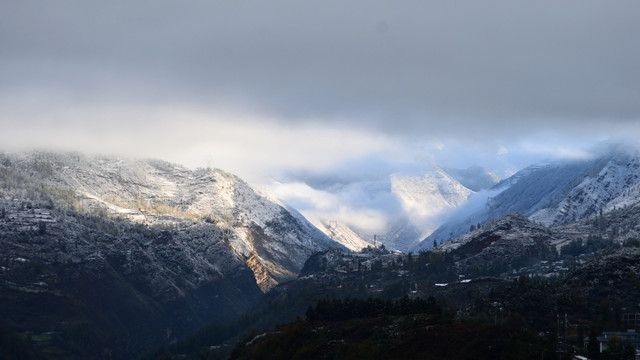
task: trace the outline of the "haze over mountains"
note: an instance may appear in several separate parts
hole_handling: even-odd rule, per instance
[[[346,179],[338,174],[331,176],[312,176],[302,177],[305,182],[306,191],[320,198],[335,199],[336,204],[327,206],[317,205],[312,201],[300,202],[300,197],[290,196],[294,204],[298,204],[302,213],[321,229],[338,241],[344,240],[343,244],[353,250],[359,250],[366,245],[383,244],[388,248],[407,252],[437,228],[451,211],[465,203],[470,195],[483,189],[487,189],[498,182],[499,178],[489,170],[477,166],[466,169],[447,168],[433,164],[424,163],[419,167],[406,171],[396,172],[389,174],[381,173],[373,180],[368,176],[358,179]],[[353,211],[340,210],[349,206],[355,207]],[[281,191],[287,200],[287,191]]]
[[[3,321],[19,331],[51,332],[42,348],[52,347],[69,357],[83,357],[87,348],[73,348],[82,342],[125,358],[182,337],[213,320],[231,320],[248,311],[273,289],[283,297],[289,287],[278,286],[296,280],[312,255],[332,248],[340,253],[368,247],[367,268],[375,268],[377,252],[372,246],[404,251],[423,251],[438,243],[437,252],[455,252],[455,261],[447,272],[428,275],[448,279],[460,274],[503,275],[512,271],[541,271],[540,262],[554,257],[563,247],[599,234],[599,240],[589,243],[594,249],[611,248],[640,236],[640,226],[637,221],[640,201],[640,157],[635,149],[609,145],[600,155],[587,159],[550,162],[531,166],[498,183],[494,174],[480,167],[460,170],[433,165],[421,173],[395,173],[376,182],[350,183],[351,191],[363,193],[372,189],[371,197],[393,199],[398,214],[385,222],[381,232],[374,234],[350,224],[350,219],[314,219],[310,222],[290,204],[281,203],[268,189],[256,189],[234,175],[215,169],[191,169],[158,160],[137,160],[72,153],[35,152],[0,155],[0,229],[2,301],[8,311],[2,313]],[[42,312],[56,314],[45,321],[33,312],[32,304],[47,303]],[[25,299],[18,305],[15,298]]]
[[[333,356],[322,344],[331,344],[335,353],[370,359],[379,345],[401,345],[406,330],[420,329],[405,339],[459,339],[441,349],[443,359],[478,357],[539,359],[583,351],[582,335],[575,334],[571,350],[559,339],[558,318],[593,333],[622,327],[614,321],[623,307],[640,313],[638,284],[640,197],[638,142],[640,130],[640,1],[518,2],[499,0],[460,3],[423,1],[377,2],[358,0],[298,2],[155,1],[151,2],[62,0],[58,2],[0,1],[0,342],[0,359],[5,349],[19,349],[8,358],[87,359],[129,359],[197,332],[198,340],[168,358],[225,358],[236,348],[270,336],[253,331],[292,321],[321,299],[378,297],[368,305],[405,308],[417,297],[442,310],[444,318],[431,325],[431,312],[416,323],[410,318],[358,323],[375,335],[352,345],[331,326],[305,324],[281,333],[284,338],[306,327],[303,338],[317,340],[316,357]],[[306,342],[286,343],[254,354],[278,356],[282,348],[300,350],[296,358],[310,358]],[[508,304],[513,333],[505,335],[497,324],[498,304]],[[428,347],[403,347],[409,359]],[[467,342],[464,335],[482,331],[478,342]],[[463,317],[475,323],[465,329]]]
[[[532,165],[501,181],[491,172],[478,166],[465,169],[449,168],[432,164],[412,173],[395,173],[383,176],[377,181],[354,181],[343,183],[328,177],[320,184],[309,181],[315,191],[329,194],[352,193],[353,201],[363,198],[366,206],[379,212],[364,222],[349,217],[348,211],[340,217],[328,217],[339,215],[312,208],[303,210],[310,222],[299,213],[294,204],[281,202],[267,187],[253,188],[238,178],[219,170],[192,170],[159,161],[137,161],[105,157],[88,158],[81,155],[66,155],[42,152],[13,156],[14,161],[46,164],[53,177],[47,180],[84,196],[82,204],[89,209],[103,208],[113,215],[124,216],[131,220],[152,224],[161,221],[176,221],[182,216],[209,216],[208,221],[234,228],[234,237],[229,241],[235,251],[246,259],[257,255],[261,260],[253,266],[255,271],[267,273],[265,289],[282,280],[294,277],[308,255],[319,246],[342,246],[357,251],[367,246],[384,244],[387,248],[404,251],[425,249],[463,234],[476,226],[495,220],[510,212],[520,212],[534,221],[547,225],[560,225],[592,217],[600,212],[634,204],[640,168],[637,151],[609,143],[598,155],[586,159],[554,161]],[[267,229],[265,235],[293,247],[285,251],[270,243],[264,248],[251,229],[252,224]],[[286,240],[277,239],[273,221],[263,219],[278,218],[289,223],[298,224]],[[144,206],[164,206],[174,217],[164,214],[162,218],[151,216]],[[236,224],[243,224],[242,229],[229,223],[232,217]],[[292,250],[301,246],[311,250]]]

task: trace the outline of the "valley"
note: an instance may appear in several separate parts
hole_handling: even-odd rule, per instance
[[[589,353],[579,337],[590,331],[622,330],[621,314],[638,312],[640,200],[636,195],[638,170],[635,154],[613,152],[593,161],[529,167],[489,189],[475,193],[456,182],[449,187],[432,188],[431,178],[395,180],[396,191],[416,210],[433,199],[433,194],[458,194],[456,206],[471,216],[453,217],[433,234],[449,230],[450,239],[426,238],[415,252],[400,252],[381,239],[376,245],[362,240],[353,230],[338,222],[315,226],[295,210],[264,190],[256,190],[235,176],[220,170],[206,169],[190,170],[167,162],[40,152],[2,155],[0,198],[0,320],[5,338],[24,353],[47,358],[201,358],[253,358],[284,331],[296,336],[331,326],[340,335],[351,320],[385,331],[390,316],[402,329],[399,342],[380,343],[380,332],[364,333],[355,338],[338,335],[346,344],[327,350],[365,355],[364,342],[381,354],[413,346],[405,341],[421,334],[410,329],[421,322],[445,335],[451,331],[476,331],[472,322],[484,323],[504,345],[494,344],[505,355],[508,334],[489,326],[499,316],[510,327],[525,323],[528,330],[512,346],[528,340],[536,350],[516,352],[526,357],[540,352]],[[356,301],[350,299],[392,301],[379,306],[396,306],[394,302],[430,300],[439,315],[427,312],[382,314],[361,312],[354,318],[314,318],[312,314],[333,301]],[[492,208],[464,209],[473,203],[464,199],[484,191],[493,191]],[[562,312],[569,318],[564,326],[574,329],[567,335],[550,326]],[[314,358],[322,358],[322,342],[310,344]],[[541,304],[537,310],[531,307],[531,300]],[[271,328],[294,321],[278,331]],[[613,312],[601,308],[605,302]],[[535,332],[548,334],[535,338]]]
[[[370,359],[585,360],[640,360],[640,35],[640,1],[359,1],[36,1],[0,1],[0,360],[366,360]]]
[[[259,195],[238,178],[218,170],[191,171],[166,163],[154,161],[128,161],[115,158],[88,158],[75,154],[35,153],[1,158],[0,218],[1,280],[3,309],[2,322],[17,331],[39,334],[50,333],[41,349],[58,357],[129,357],[143,353],[165,342],[182,337],[213,320],[231,320],[247,311],[273,286],[295,277],[309,255],[316,251],[339,246],[301,217],[290,213],[277,203]]]

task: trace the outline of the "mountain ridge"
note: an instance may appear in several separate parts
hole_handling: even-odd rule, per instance
[[[439,226],[448,213],[465,203],[475,191],[467,187],[463,183],[478,189],[495,184],[498,180],[497,176],[484,168],[476,166],[465,169],[449,168],[434,164],[429,164],[423,168],[407,172],[394,173],[380,180],[373,185],[367,183],[363,188],[374,187],[378,191],[384,190],[385,195],[394,201],[393,213],[388,215],[384,229],[375,231],[361,228],[338,219],[314,219],[314,223],[328,235],[345,241],[344,245],[355,251],[372,244],[375,236],[377,244],[384,244],[387,248],[402,251],[409,251]]]
[[[489,222],[512,212],[519,212],[533,220],[548,225],[561,225],[596,216],[601,209],[609,211],[614,207],[613,202],[629,206],[635,203],[630,192],[640,182],[640,158],[637,151],[612,147],[598,157],[587,159],[536,164],[529,166],[494,186],[491,190],[485,193],[486,199],[484,203],[476,201],[473,208],[470,204],[474,202],[472,197],[467,207],[462,206],[457,213],[413,249],[417,251],[430,247],[434,240],[440,244],[468,232],[471,227]],[[627,199],[622,199],[625,193],[629,193]]]
[[[182,222],[205,221],[230,230],[235,234],[228,237],[228,242],[236,253],[247,259],[255,254],[265,268],[274,269],[268,271],[275,282],[293,278],[301,268],[308,255],[327,246],[338,246],[318,231],[299,214],[294,216],[280,204],[262,196],[242,180],[235,176],[218,169],[198,169],[194,171],[167,162],[156,160],[134,160],[106,157],[87,158],[80,155],[62,155],[51,153],[32,154],[50,176],[51,185],[78,192],[82,198],[80,206],[92,210],[104,209],[113,215],[124,217],[132,221],[150,224],[174,224]],[[289,247],[287,254],[282,247]],[[266,283],[265,290],[272,286]]]
[[[241,179],[220,170],[203,169],[191,170],[159,160],[132,160],[101,156],[90,157],[78,154],[41,152],[0,155],[0,286],[3,322],[20,331],[32,331],[52,341],[42,344],[46,350],[62,352],[63,357],[90,358],[90,348],[112,354],[117,358],[130,357],[187,334],[214,319],[229,320],[249,310],[267,291],[280,282],[295,278],[309,255],[318,250],[341,247],[322,234],[298,214],[292,214],[280,205],[260,195]]]

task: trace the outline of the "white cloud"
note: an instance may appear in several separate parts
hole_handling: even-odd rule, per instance
[[[355,209],[345,204],[330,211],[315,211],[313,210],[303,211],[302,214],[313,222],[318,220],[327,221],[339,221],[363,233],[370,234],[379,234],[384,233],[387,229],[387,223],[390,217],[383,212],[377,209]]]
[[[559,159],[580,160],[593,158],[594,154],[590,153],[587,148],[591,147],[596,143],[583,142],[579,142],[572,144],[565,143],[565,144],[555,142],[541,141],[533,139],[535,140],[523,140],[520,144],[520,152],[530,155],[554,159]]]
[[[579,5],[548,0],[524,4],[502,0],[456,4],[445,2],[411,1],[401,4],[355,0],[307,3],[287,0],[278,4],[194,1],[188,7],[174,1],[159,1],[153,5],[118,0],[92,3],[67,0],[36,5],[23,1],[1,1],[2,29],[0,37],[0,150],[22,150],[36,147],[165,159],[191,167],[212,166],[232,172],[253,183],[264,183],[269,175],[292,174],[278,190],[281,196],[304,206],[306,211],[346,220],[361,228],[379,229],[399,208],[379,180],[397,171],[420,171],[431,162],[456,167],[483,165],[505,176],[543,157],[582,158],[588,155],[587,147],[605,137],[623,136],[635,143],[640,135],[640,41],[637,15],[640,2],[581,1]],[[328,178],[335,188],[322,190],[322,181]]]
[[[269,185],[269,189],[279,198],[284,200],[290,203],[299,210],[304,211],[310,208],[316,211],[333,211],[340,205],[340,199],[334,194],[328,192],[315,189],[306,184],[301,182],[287,183],[282,183],[274,181]]]
[[[78,107],[71,109],[52,109],[45,114],[27,113],[0,113],[0,142],[5,150],[20,150],[34,148],[73,150],[140,157],[152,157],[177,162],[190,167],[212,166],[235,173],[248,180],[264,182],[271,173],[287,168],[322,170],[351,159],[374,153],[394,152],[399,147],[391,138],[363,130],[337,126],[328,127],[312,121],[295,124],[264,116],[175,106],[158,107]]]
[[[360,206],[354,209],[352,195],[348,195],[349,190],[336,193],[315,189],[304,183],[299,182],[289,183],[272,182],[268,187],[273,194],[298,210],[306,217],[312,221],[339,221],[367,233],[381,233],[385,230],[389,216],[389,214],[374,206]],[[370,194],[372,197],[376,194]]]
[[[335,216],[335,219],[345,219],[342,221],[366,233],[372,234],[373,233],[382,233],[386,230],[388,215],[376,209],[363,209],[356,210],[346,206],[341,206],[338,211],[330,215]]]

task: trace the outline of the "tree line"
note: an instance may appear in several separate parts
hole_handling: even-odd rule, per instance
[[[306,312],[306,319],[311,322],[316,321],[343,321],[356,318],[388,316],[397,316],[421,313],[435,315],[440,315],[443,311],[442,307],[437,304],[434,297],[430,297],[426,300],[421,298],[411,298],[405,296],[397,300],[376,298],[360,299],[352,298],[325,300],[319,300],[315,307],[309,307]]]

